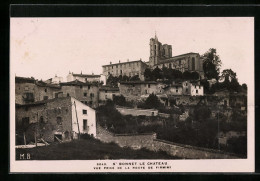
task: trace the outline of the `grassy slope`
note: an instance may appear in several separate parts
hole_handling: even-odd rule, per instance
[[[75,141],[59,144],[52,144],[52,145],[28,149],[16,149],[16,159],[19,160],[19,154],[25,154],[30,153],[32,160],[88,160],[109,159],[178,159],[177,157],[169,156],[164,152],[160,152],[156,153],[145,149],[137,150],[133,150],[129,148],[121,148],[117,145],[113,143],[103,143],[98,140],[92,139],[86,140],[73,140]]]

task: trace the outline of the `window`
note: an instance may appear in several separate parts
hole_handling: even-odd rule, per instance
[[[196,58],[192,57],[192,70],[195,70],[195,59]]]
[[[186,88],[186,92],[188,92],[188,88]]]
[[[84,97],[87,97],[87,93],[84,93]]]
[[[178,89],[176,89],[176,93],[178,93]]]
[[[67,93],[67,97],[71,96],[69,95],[71,94]]]
[[[44,123],[44,120],[42,115],[40,118],[40,122],[39,120],[40,123]]]
[[[196,89],[196,84],[195,87]]]
[[[113,65],[112,68],[113,70]]]
[[[83,114],[87,114],[87,110],[84,110],[83,108]]]
[[[87,128],[87,119],[83,119],[83,129],[86,130]]]
[[[58,125],[62,125],[62,118],[61,117],[57,117],[56,120],[56,121]]]
[[[116,68],[118,68],[118,65],[116,65]]]
[[[24,128],[28,126],[29,124],[29,117],[25,117],[23,118],[22,119],[22,125]]]
[[[45,88],[45,92],[47,92],[47,88]]]
[[[148,84],[148,88],[150,88],[150,84]]]
[[[199,84],[199,90],[201,88]]]
[[[198,90],[196,90],[196,93],[198,93]]]
[[[105,95],[105,99],[107,99],[107,95]]]
[[[88,89],[90,89],[90,85],[88,85]]]
[[[28,93],[28,92],[24,94],[23,98],[26,104],[27,103],[34,102],[34,94],[32,93]]]

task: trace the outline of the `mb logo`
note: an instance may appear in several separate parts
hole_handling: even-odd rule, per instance
[[[20,154],[20,160],[30,160],[30,158],[31,158],[29,153],[25,154]]]

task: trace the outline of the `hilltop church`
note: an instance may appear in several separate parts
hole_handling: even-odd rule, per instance
[[[103,65],[103,74],[108,78],[109,75],[118,76],[123,75],[129,76],[133,76],[137,75],[142,80],[144,80],[144,73],[145,69],[149,67],[149,68],[153,69],[157,67],[161,68],[166,67],[178,70],[182,72],[188,71],[191,72],[197,71],[203,79],[204,75],[203,68],[203,60],[198,53],[194,53],[192,52],[180,55],[174,56],[172,58],[172,46],[167,44],[163,44],[160,42],[155,33],[155,37],[150,39],[150,53],[149,62],[144,62],[140,59],[141,60],[134,61],[120,62],[112,64],[112,62],[107,65]]]

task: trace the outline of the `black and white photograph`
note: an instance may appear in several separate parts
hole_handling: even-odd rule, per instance
[[[18,172],[156,172],[198,172],[217,171],[226,172],[253,171],[254,145],[254,17],[150,17],[144,18],[118,17],[94,17],[54,18],[33,17],[19,18],[11,17],[10,22],[10,82],[11,86],[10,143],[11,171]]]

